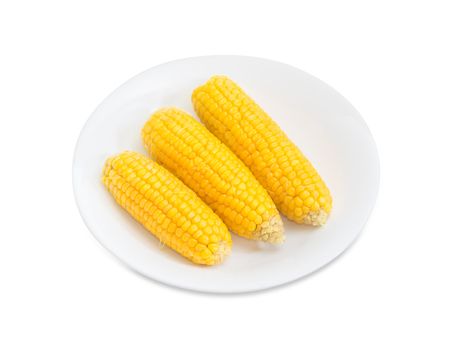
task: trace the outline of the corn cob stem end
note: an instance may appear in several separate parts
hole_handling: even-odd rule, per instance
[[[225,241],[220,241],[218,245],[217,251],[214,254],[214,265],[219,264],[220,264],[230,255],[231,251],[231,244],[229,244]]]
[[[284,230],[283,223],[280,216],[278,214],[274,216],[269,220],[261,224],[259,230],[255,233],[255,237],[262,241],[275,244],[279,244],[283,243],[285,239],[284,236]]]
[[[304,219],[304,224],[309,224],[315,226],[322,226],[325,224],[327,220],[328,214],[325,210],[321,209],[318,211],[310,212]]]

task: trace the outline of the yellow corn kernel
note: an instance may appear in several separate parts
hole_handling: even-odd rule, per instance
[[[202,198],[234,233],[246,238],[274,243],[278,243],[284,241],[283,226],[279,213],[267,192],[259,183],[244,164],[223,144],[200,123],[184,111],[174,108],[163,108],[154,113],[146,123],[142,131],[142,136],[144,144],[151,156],[173,173]]]
[[[308,160],[279,127],[236,83],[224,76],[214,76],[203,85],[194,90],[192,97],[194,109],[207,128],[225,144],[248,166],[257,179],[266,189],[280,211],[290,219],[298,223],[305,223],[315,225],[324,225],[332,206],[332,198],[326,185]]]
[[[191,190],[168,171],[153,161],[138,153],[127,151],[106,160],[102,180],[117,202],[148,230],[163,243],[190,260],[197,264],[212,265],[220,263],[231,252],[232,240],[226,226],[208,206]],[[205,232],[196,225],[205,216],[215,223],[210,227],[206,227]],[[196,242],[208,242],[202,246],[207,247],[211,239],[213,244],[209,254],[202,248],[197,249]],[[192,210],[193,216],[187,215],[186,209]],[[189,227],[193,227],[193,231],[187,231]]]

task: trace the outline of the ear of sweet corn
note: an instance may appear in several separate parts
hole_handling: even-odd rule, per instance
[[[276,243],[283,242],[283,225],[279,214],[271,198],[245,165],[223,144],[200,123],[185,112],[176,108],[163,108],[154,113],[144,126],[142,132],[142,136],[145,146],[153,158],[172,172],[201,197],[221,218],[231,231],[246,238]]]
[[[230,148],[250,169],[259,181],[267,190],[281,212],[295,222],[316,225],[324,224],[332,206],[332,200],[329,190],[313,166],[273,120],[235,83],[227,77],[221,76],[214,76],[207,82],[193,91],[192,99],[195,111],[208,129]]]
[[[162,242],[196,264],[213,265],[222,262],[223,258],[230,253],[232,242],[227,228],[218,216],[192,191],[179,180],[165,169],[151,160],[137,153],[127,151],[106,160],[102,180],[117,202],[148,230],[152,233]]]

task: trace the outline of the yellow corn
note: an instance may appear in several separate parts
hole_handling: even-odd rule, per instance
[[[283,225],[279,214],[271,198],[245,165],[223,144],[200,123],[188,114],[176,108],[163,108],[154,113],[144,126],[142,132],[143,143],[153,158],[173,173],[200,196],[221,218],[231,231],[246,238],[276,243],[283,242]]]
[[[200,200],[196,194],[165,169],[156,163],[142,155],[134,152],[127,151],[106,160],[102,180],[117,202],[148,230],[152,233],[162,242],[185,257],[198,264],[211,265],[218,264],[230,253],[232,242],[227,228],[218,216],[206,205]]]
[[[332,200],[329,190],[312,165],[280,128],[238,85],[228,78],[223,76],[214,76],[203,85],[194,90],[192,99],[195,111],[208,129],[230,148],[250,169],[261,184],[265,187],[280,211],[290,219],[298,223],[305,223],[315,225],[324,225],[332,206]]]

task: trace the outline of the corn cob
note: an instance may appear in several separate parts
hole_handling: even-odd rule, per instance
[[[116,201],[149,231],[155,235],[160,241],[196,264],[212,265],[220,263],[230,252],[232,243],[231,238],[226,226],[214,212],[198,198],[198,196],[164,168],[144,156],[134,152],[126,151],[107,160],[103,172],[102,181],[114,197]]]
[[[274,203],[265,190],[254,177],[246,166],[223,144],[200,123],[188,114],[176,108],[163,108],[154,113],[144,126],[142,132],[143,143],[153,158],[173,173],[200,196],[221,218],[231,231],[245,238],[266,241],[272,243],[279,243],[283,241],[283,224]]]
[[[214,76],[203,85],[194,90],[192,97],[194,109],[207,128],[233,151],[250,169],[258,180],[267,190],[281,212],[290,219],[298,223],[305,223],[315,225],[324,225],[332,206],[332,200],[329,190],[313,166],[273,120],[235,83],[225,76]]]

